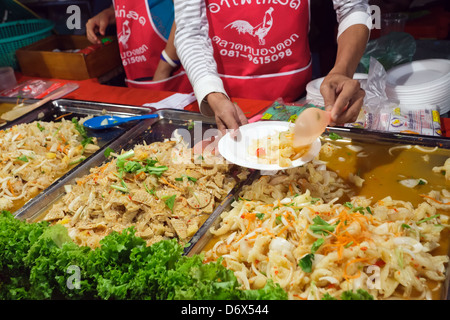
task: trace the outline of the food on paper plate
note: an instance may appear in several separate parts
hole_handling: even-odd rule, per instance
[[[289,128],[289,129],[270,136],[259,139],[256,139],[251,142],[248,151],[252,158],[256,158],[256,162],[262,164],[277,164],[281,167],[288,167],[292,165],[292,161],[299,159],[309,151],[310,145],[303,146],[298,148],[294,148],[293,143],[294,135],[293,128]]]

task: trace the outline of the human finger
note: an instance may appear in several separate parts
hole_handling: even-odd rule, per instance
[[[239,116],[235,108],[234,107],[230,109],[229,108],[227,113],[226,111],[218,115],[219,118],[225,127],[227,131],[229,131],[232,137],[236,137],[239,128],[241,124],[241,122],[239,118]]]
[[[222,121],[220,117],[216,115],[215,119],[216,121],[217,128],[222,135],[224,135],[226,132],[227,127],[226,126],[224,122]]]
[[[325,78],[320,87],[320,91],[324,101],[324,104],[325,108],[329,109],[334,105],[336,98],[336,85],[335,83],[328,80],[328,78]]]
[[[248,123],[248,120],[245,114],[240,107],[236,104],[233,105],[235,105],[235,109],[238,116],[239,122],[240,125],[244,125]]]
[[[349,102],[348,107],[346,111],[340,114],[340,116],[336,119],[336,123],[341,124],[355,122],[357,119],[359,115],[361,109],[363,105],[365,94],[364,90],[360,89],[352,98]]]
[[[86,35],[88,39],[91,43],[97,43],[98,39],[96,35],[98,28],[96,21],[97,20],[91,19],[89,19],[86,24]]]
[[[109,23],[108,23],[107,19],[101,19],[99,22],[99,28],[98,32],[103,36],[105,36],[106,29]]]
[[[338,94],[334,103],[333,107],[331,111],[331,118],[335,123],[341,116],[349,107],[350,103],[353,99],[358,93],[360,89],[359,81],[351,79],[346,81],[342,84],[342,88]]]

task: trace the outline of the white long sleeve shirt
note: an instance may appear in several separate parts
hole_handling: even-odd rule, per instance
[[[207,8],[204,0],[174,0],[176,29],[175,40],[175,46],[179,57],[192,85],[202,113],[209,116],[213,116],[209,107],[203,100],[209,93],[216,92],[222,93],[228,96],[224,88],[223,83],[217,71],[217,66],[214,59],[212,42],[209,36],[209,28],[207,16]],[[333,0],[333,3],[339,25],[338,30],[338,37],[348,28],[353,25],[360,24],[366,25],[370,30],[371,22],[368,0]]]

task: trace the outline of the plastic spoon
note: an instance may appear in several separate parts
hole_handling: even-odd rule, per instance
[[[158,117],[158,114],[149,114],[145,115],[130,117],[122,117],[107,115],[94,117],[85,121],[83,124],[86,127],[92,129],[104,129],[113,127],[131,121],[147,119],[156,118]]]
[[[295,122],[294,129],[294,136],[293,145],[294,149],[303,147],[312,143],[324,132],[326,128],[329,124],[331,119],[331,115],[329,111],[325,111],[321,109],[313,107],[310,107],[301,112],[297,118]]]

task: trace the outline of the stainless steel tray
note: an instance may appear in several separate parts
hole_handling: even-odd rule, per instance
[[[215,123],[214,119],[203,116],[199,113],[172,109],[161,109],[155,112],[159,117],[155,119],[147,119],[121,130],[126,130],[123,134],[106,145],[101,149],[52,185],[17,211],[16,217],[20,219],[25,219],[31,221],[37,221],[43,213],[64,194],[64,185],[73,184],[77,178],[81,177],[89,173],[90,169],[100,165],[107,161],[103,151],[108,147],[114,150],[130,150],[136,145],[144,142],[149,143],[171,138],[175,129],[185,129],[185,132],[190,132],[191,141],[189,141],[192,145],[201,139],[203,135],[207,130],[215,127]]]
[[[183,136],[186,142],[189,142],[191,146],[202,139],[209,129],[216,128],[214,118],[203,117],[200,113],[170,109],[161,109],[155,112],[160,116],[156,119],[151,119],[145,120],[127,130],[127,132],[106,146],[118,151],[133,149],[135,145],[145,142],[148,144],[170,138],[175,130],[184,129],[191,134]],[[38,196],[31,200],[17,212],[16,218],[34,222],[39,221],[47,210],[61,198],[65,193],[64,185],[74,184],[76,179],[89,174],[89,170],[94,167],[102,165],[106,161],[110,161],[105,157],[103,152],[98,152],[86,160],[80,165],[59,180]],[[245,181],[238,182],[221,203],[213,212],[206,221],[189,242],[185,250],[184,254],[188,254],[191,248],[197,244],[197,239],[206,239],[203,236],[208,230],[211,225],[222,212],[225,207],[232,202],[242,186],[244,184],[252,182],[255,177],[260,172],[253,171]],[[191,140],[186,140],[189,136]],[[200,246],[205,245],[201,242]]]
[[[144,142],[149,143],[170,138],[175,129],[185,129],[191,133],[191,146],[196,143],[208,129],[216,127],[214,119],[205,117],[198,113],[171,109],[161,109],[154,112],[159,115],[159,119],[150,119],[142,121],[138,124],[128,128],[126,132],[106,146],[116,150],[127,150],[132,148],[136,145]],[[76,179],[89,173],[90,168],[101,165],[107,160],[102,152],[97,152],[82,164],[71,171],[42,193],[25,205],[17,214],[16,218],[37,221],[44,212],[64,194],[64,185],[75,183]],[[450,139],[444,138],[415,135],[368,131],[363,129],[335,127],[329,127],[324,136],[331,132],[337,133],[344,138],[365,142],[380,144],[390,144],[403,145],[407,144],[441,148],[450,150]],[[185,249],[183,254],[189,256],[200,253],[212,237],[209,231],[211,227],[219,224],[221,213],[230,209],[231,204],[239,194],[243,185],[250,184],[261,176],[259,171],[251,171],[249,177],[237,185],[219,205],[191,239]],[[448,266],[447,275],[441,299],[449,299],[449,280],[450,266]],[[193,133],[201,127],[200,135]],[[197,126],[197,122],[201,122],[201,126]],[[191,123],[196,123],[193,129]]]
[[[40,107],[1,127],[0,130],[3,130],[19,124],[29,123],[35,121],[58,121],[57,118],[62,116],[66,119],[70,120],[74,118],[78,118],[85,117],[90,115],[95,116],[106,114],[122,116],[126,117],[131,116],[147,114],[153,112],[155,108],[148,108],[113,104],[109,104],[85,101],[69,100],[62,99],[49,102]],[[96,137],[100,148],[96,153],[88,157],[86,161],[99,154],[102,155],[106,147],[112,142],[130,130],[136,123],[131,122],[122,126],[113,128],[106,130],[94,130],[86,129],[89,136]],[[49,194],[49,192],[58,181],[64,179],[79,166],[73,168],[34,198],[30,200],[21,208],[13,213],[17,215],[25,211],[33,203],[35,198],[41,199]]]
[[[329,127],[322,137],[326,137],[331,132],[338,134],[343,138],[366,143],[393,145],[417,145],[427,147],[437,147],[443,149],[449,150],[448,154],[450,158],[450,139],[446,138],[434,137],[411,134],[401,134],[385,132],[368,131],[363,129],[338,127]],[[185,250],[185,255],[190,256],[201,253],[205,247],[214,237],[208,230],[212,227],[216,228],[221,222],[220,214],[223,212],[231,210],[231,203],[236,200],[239,194],[239,189],[233,196],[227,197],[215,211],[211,215],[191,240]],[[441,295],[442,300],[450,300],[450,264],[447,265],[446,278]],[[250,184],[261,176],[259,171],[255,171],[240,185],[240,189],[244,184]],[[450,256],[450,245],[448,254]]]
[[[357,128],[332,127],[328,127],[326,131],[330,133],[332,132],[355,141],[371,142],[376,143],[388,143],[404,145],[407,144],[431,147],[438,147],[444,149],[450,149],[450,138],[437,136],[432,136],[413,134],[378,131],[369,130]],[[327,133],[323,134],[327,136]]]

